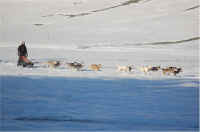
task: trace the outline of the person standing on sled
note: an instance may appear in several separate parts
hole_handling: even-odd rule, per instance
[[[29,60],[27,59],[28,55],[27,49],[25,43],[25,41],[22,41],[20,46],[18,48],[18,55],[19,57],[17,66],[23,65],[22,66],[24,67],[29,66],[33,66],[33,63]]]

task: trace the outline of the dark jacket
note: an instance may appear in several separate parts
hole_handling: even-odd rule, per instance
[[[27,49],[25,45],[26,44],[21,44],[18,48],[18,56],[26,56],[27,57],[28,56]]]

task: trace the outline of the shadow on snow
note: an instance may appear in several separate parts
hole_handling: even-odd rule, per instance
[[[98,79],[76,78],[48,77],[41,77],[37,76],[27,77],[1,76],[0,81],[1,97],[0,101],[1,109],[1,123],[0,130],[83,130],[164,130],[195,130],[199,128],[198,123],[198,89],[199,81],[197,80],[172,79],[166,80],[148,80],[126,79],[118,79],[108,80]],[[191,84],[184,86],[185,83]]]

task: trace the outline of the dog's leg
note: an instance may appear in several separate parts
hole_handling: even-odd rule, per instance
[[[163,75],[166,75],[166,72],[164,70],[162,71]]]
[[[54,67],[53,65],[50,65],[50,66],[51,71]]]
[[[147,75],[147,71],[148,72],[146,68],[144,70],[145,75]]]
[[[168,71],[166,71],[166,75],[170,76],[168,75],[170,75],[170,72]]]
[[[172,73],[174,74],[175,77],[177,73],[176,72]]]

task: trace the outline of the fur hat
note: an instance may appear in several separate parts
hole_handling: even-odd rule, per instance
[[[21,41],[21,44],[25,44],[25,41]]]

